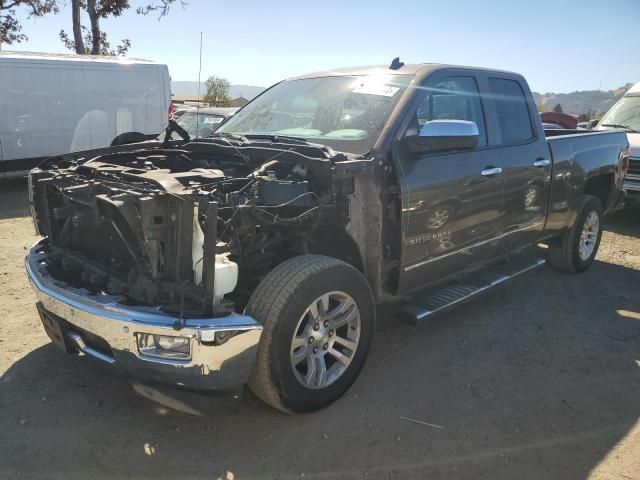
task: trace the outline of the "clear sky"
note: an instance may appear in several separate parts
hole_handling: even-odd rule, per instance
[[[526,76],[532,89],[541,92],[616,88],[628,82],[640,82],[640,0],[436,0],[379,1],[375,0],[326,0],[313,2],[296,0],[248,1],[189,0],[185,10],[175,6],[169,15],[160,21],[155,16],[142,17],[135,14],[135,7],[149,1],[131,0],[132,9],[123,17],[102,21],[113,45],[122,37],[130,38],[133,45],[128,56],[149,59],[168,64],[173,80],[197,80],[200,31],[204,34],[203,79],[210,75],[222,75],[235,84],[267,86],[283,78],[311,71],[354,65],[386,64],[398,55],[405,63],[440,62],[499,68],[516,71]],[[5,49],[56,52],[66,52],[58,37],[60,29],[71,30],[71,12],[68,6],[58,15],[24,21],[23,30],[30,38],[28,42]]]

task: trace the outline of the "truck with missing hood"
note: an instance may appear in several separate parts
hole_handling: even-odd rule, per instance
[[[165,142],[148,142],[50,157],[30,174],[29,188],[35,227],[43,238],[27,253],[26,268],[37,295],[37,307],[47,334],[66,352],[83,354],[122,368],[139,378],[192,388],[234,392],[245,383],[264,401],[285,412],[310,412],[328,405],[347,391],[362,369],[372,344],[378,303],[395,302],[401,317],[415,324],[545,263],[565,272],[583,272],[591,265],[598,249],[605,215],[624,202],[623,180],[628,164],[628,142],[624,132],[544,132],[525,78],[510,72],[437,64],[405,65],[397,59],[389,66],[356,67],[315,73],[279,82],[249,103],[207,138],[170,140],[176,126],[170,125]],[[546,244],[546,254],[539,253],[537,244]]]

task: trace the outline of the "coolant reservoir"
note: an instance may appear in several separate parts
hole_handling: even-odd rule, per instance
[[[214,298],[220,298],[234,290],[237,284],[238,274],[238,265],[228,258],[229,253],[215,254],[215,266],[214,289]]]

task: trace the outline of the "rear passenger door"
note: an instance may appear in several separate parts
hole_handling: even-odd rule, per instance
[[[494,153],[494,160],[502,170],[504,184],[504,211],[502,215],[502,235],[498,253],[504,253],[538,240],[544,227],[551,176],[551,160],[549,150],[531,94],[524,79],[516,75],[495,75],[488,73],[484,78],[485,95],[489,115],[488,130],[491,149]]]

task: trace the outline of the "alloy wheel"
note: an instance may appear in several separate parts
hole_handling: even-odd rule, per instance
[[[323,294],[311,303],[300,318],[291,343],[290,358],[294,374],[299,383],[310,389],[319,389],[327,387],[340,378],[350,365],[356,353],[360,339],[361,323],[358,306],[351,296],[341,291],[334,291]]]

